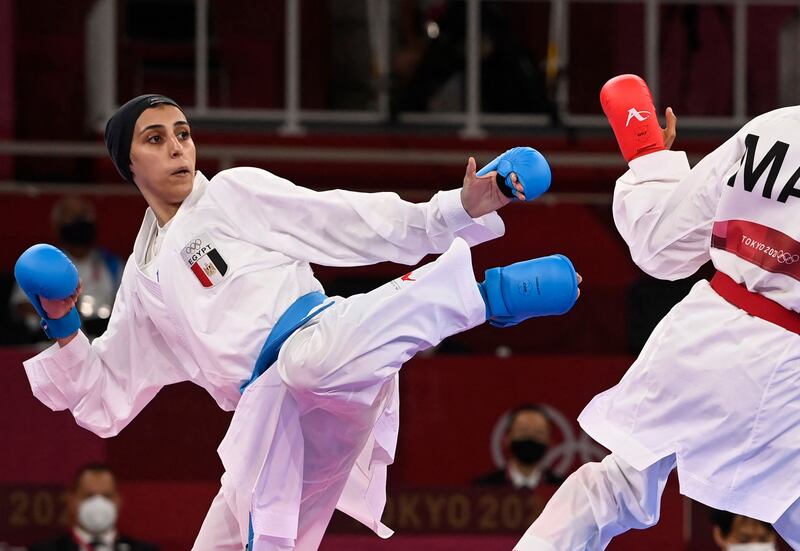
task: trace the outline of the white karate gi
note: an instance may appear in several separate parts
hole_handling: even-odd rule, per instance
[[[708,505],[774,523],[783,537],[800,550],[800,336],[781,327],[753,316],[727,302],[703,280],[657,326],[640,355],[618,385],[596,396],[578,418],[583,429],[613,453],[601,463],[582,466],[561,488],[515,548],[519,551],[604,549],[611,537],[628,529],[649,527],[658,521],[660,496],[669,472],[677,465],[681,493]],[[629,246],[635,263],[654,277],[671,280],[689,276],[710,258],[717,270],[794,312],[800,307],[800,209],[800,197],[789,195],[779,202],[783,190],[800,189],[792,175],[800,176],[800,107],[772,111],[753,120],[691,170],[684,152],[663,151],[636,158],[617,183],[613,206],[616,225]],[[744,162],[748,135],[759,136],[750,163]],[[758,169],[775,145],[786,157]]]
[[[189,380],[205,388],[224,410],[237,410],[219,451],[226,473],[194,549],[242,549],[247,539],[250,512],[257,537],[253,550],[316,549],[336,505],[386,538],[392,532],[379,522],[385,500],[386,466],[392,462],[398,427],[397,371],[416,352],[485,321],[485,306],[476,285],[468,246],[501,236],[505,228],[495,212],[473,221],[462,208],[459,190],[440,192],[428,203],[411,204],[392,193],[313,192],[257,168],[223,170],[209,182],[198,171],[192,191],[170,223],[149,278],[141,268],[157,222],[149,208],[125,270],[107,332],[90,344],[82,333],[61,349],[57,344],[24,363],[34,395],[53,410],[70,409],[79,424],[105,438],[119,433],[165,385]],[[343,299],[334,296],[335,303],[288,339],[276,363],[240,396],[239,385],[250,378],[259,350],[276,320],[299,296],[322,289],[308,262],[336,266],[362,265],[385,261],[415,265],[425,254],[445,252],[439,259],[370,293]]]

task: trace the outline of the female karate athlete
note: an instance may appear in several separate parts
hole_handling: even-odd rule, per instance
[[[79,424],[104,437],[116,435],[166,385],[188,380],[205,388],[223,409],[236,411],[219,451],[225,470],[221,486],[197,537],[195,550],[316,550],[336,507],[387,538],[392,532],[379,522],[385,502],[386,466],[392,462],[398,429],[398,370],[411,355],[486,321],[505,327],[533,316],[565,313],[577,299],[579,279],[567,258],[557,255],[487,271],[485,283],[476,283],[468,247],[501,236],[505,228],[495,210],[511,202],[500,187],[523,200],[535,197],[549,186],[550,172],[542,156],[528,148],[510,149],[477,174],[474,160],[470,157],[462,189],[437,193],[428,203],[412,204],[391,193],[313,192],[255,167],[224,170],[209,181],[195,167],[195,149],[187,119],[177,103],[163,96],[147,95],[130,100],[109,121],[104,138],[120,175],[137,186],[149,205],[125,270],[107,332],[90,344],[79,328],[73,304],[79,290],[75,269],[52,247],[38,244],[24,253],[15,267],[16,277],[43,318],[44,330],[59,342],[24,364],[34,395],[53,410],[70,409]],[[308,263],[350,267],[386,261],[412,265],[429,253],[444,253],[436,260],[365,295],[326,298]]]
[[[710,259],[718,271],[711,281],[701,281],[657,326],[635,363],[616,386],[594,398],[578,418],[583,430],[613,452],[599,463],[586,464],[569,477],[516,546],[517,551],[603,550],[613,537],[629,529],[650,527],[658,521],[661,495],[670,472],[677,466],[681,493],[711,506],[771,523],[795,550],[800,547],[800,290],[800,106],[780,109],[757,117],[691,169],[684,152],[668,151],[675,136],[676,117],[667,109],[667,129],[660,129],[650,93],[642,78],[624,74],[609,81],[601,91],[601,102],[630,168],[617,182],[613,207],[616,226],[628,244],[634,261],[651,276],[672,280],[689,276]]]

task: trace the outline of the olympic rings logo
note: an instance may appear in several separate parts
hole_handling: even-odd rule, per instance
[[[782,251],[777,255],[776,259],[779,263],[784,264],[788,264],[790,265],[800,261],[800,255],[796,254],[787,253],[787,252]]]
[[[201,249],[202,245],[202,241],[199,239],[195,239],[186,246],[184,250],[186,254],[192,254],[197,251]]]

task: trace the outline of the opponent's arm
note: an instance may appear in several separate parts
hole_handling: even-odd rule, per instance
[[[743,152],[742,143],[737,134],[691,169],[685,153],[669,150],[676,136],[676,117],[670,108],[666,113],[667,128],[659,127],[650,93],[643,80],[633,75],[623,75],[609,81],[601,92],[601,103],[613,129],[623,155],[629,163],[629,170],[618,179],[614,193],[613,212],[616,226],[630,248],[632,258],[639,267],[654,277],[672,280],[689,276],[710,259],[709,250],[711,231],[723,183],[729,173],[734,171]]]

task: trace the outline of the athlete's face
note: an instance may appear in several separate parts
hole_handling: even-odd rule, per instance
[[[195,171],[196,152],[189,125],[180,109],[170,105],[163,104],[145,110],[140,116],[135,125],[130,154],[131,163],[130,167],[137,185],[148,203],[162,222],[162,212],[171,212],[167,218],[171,217],[192,189]]]

